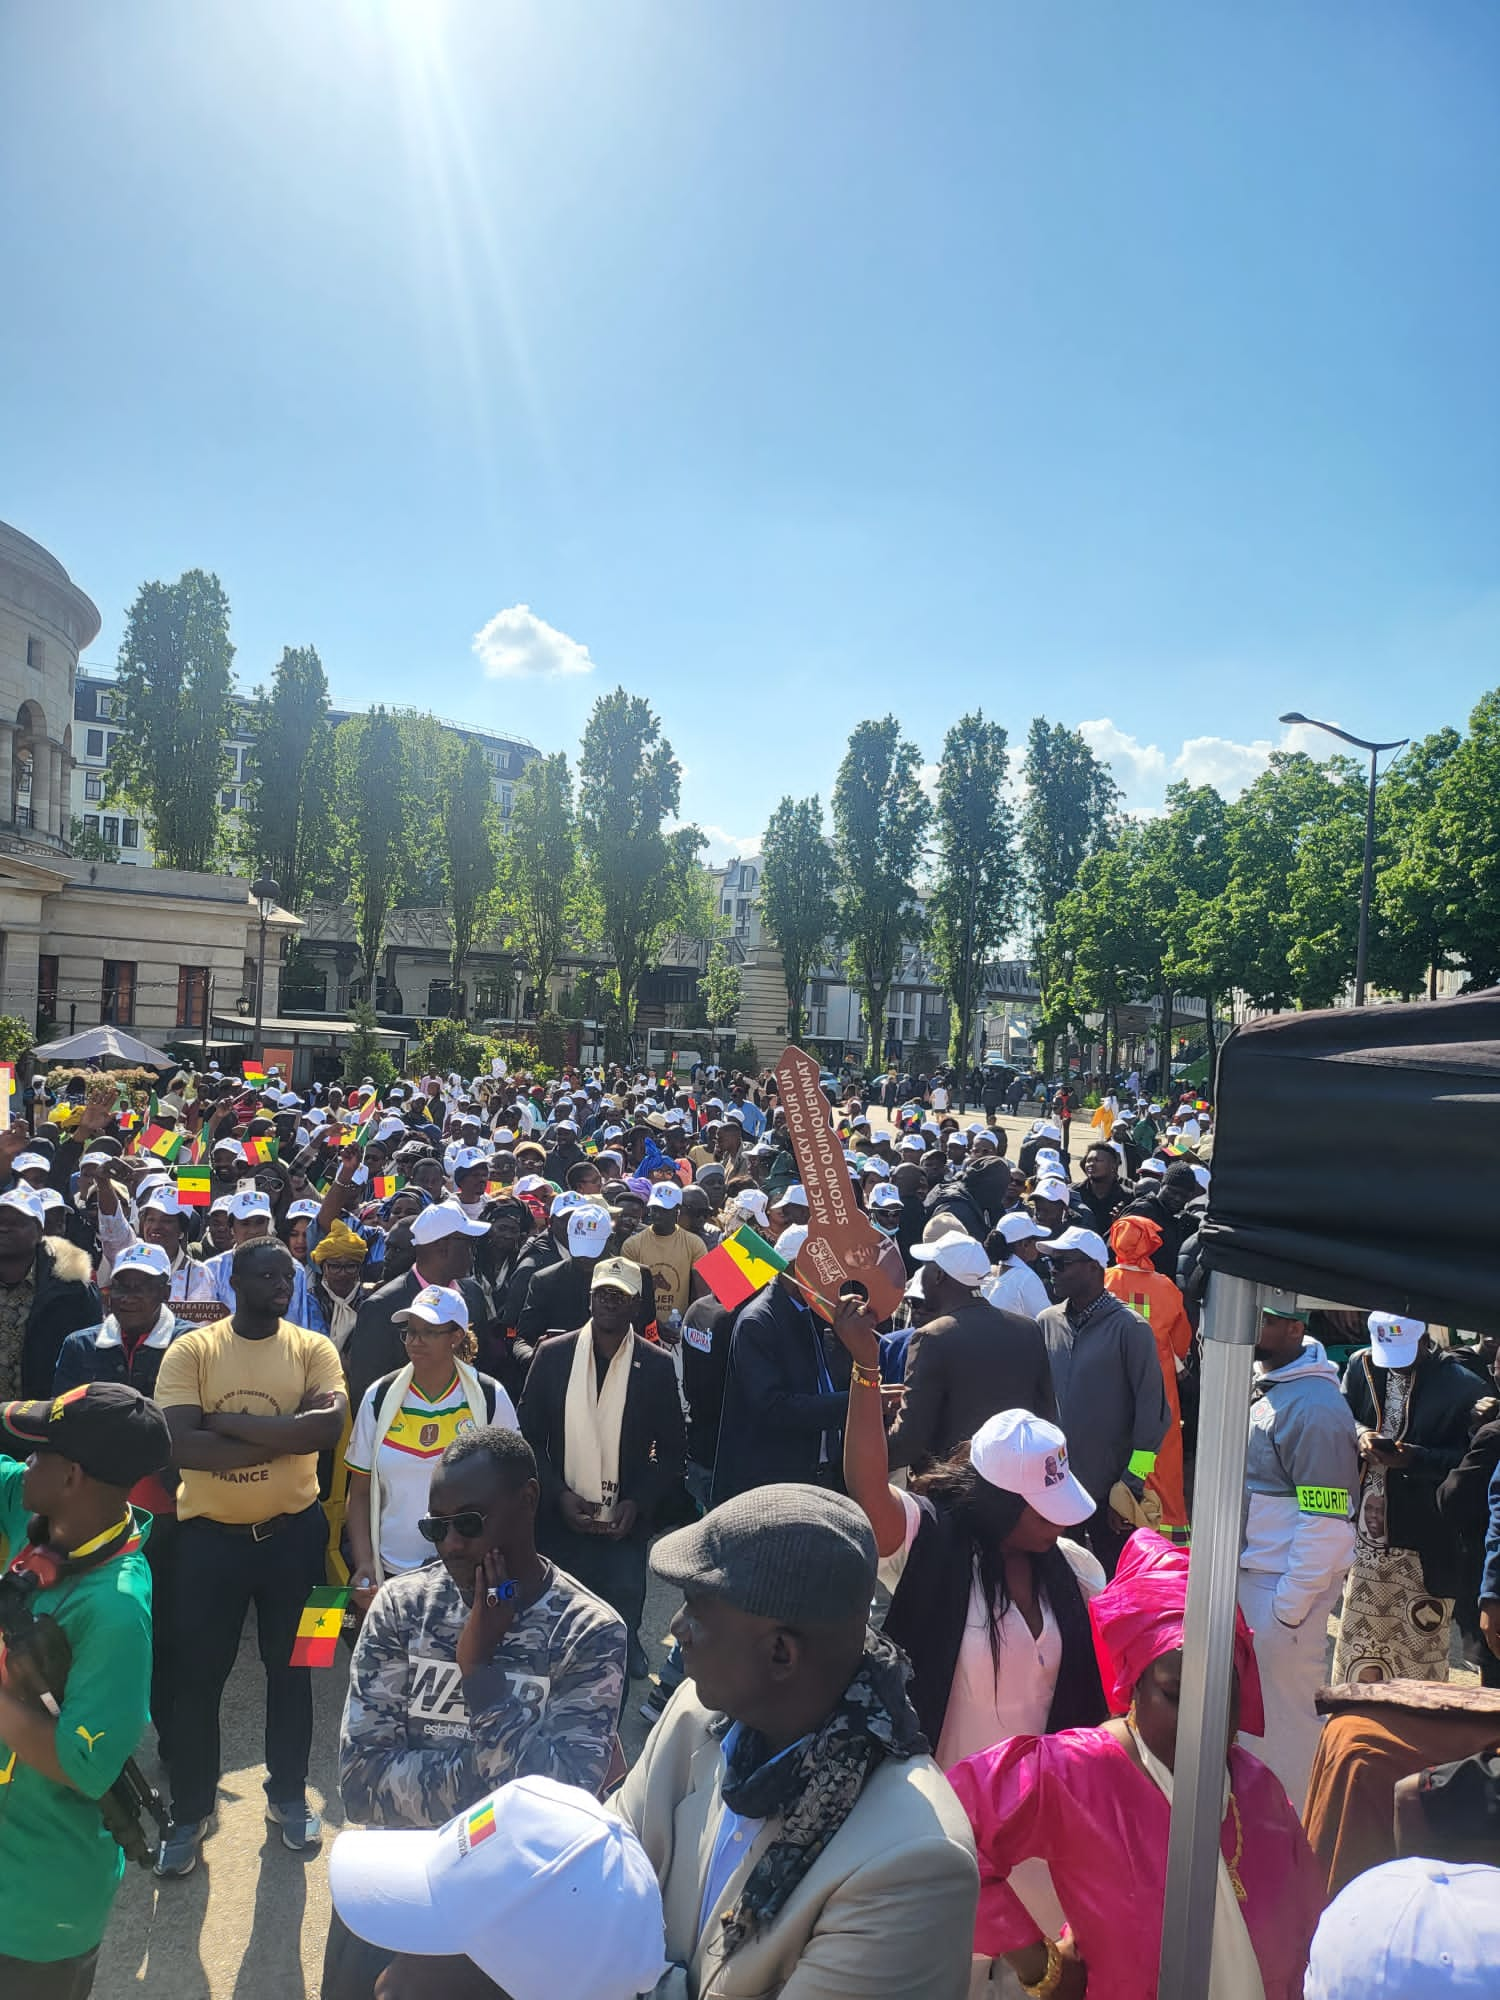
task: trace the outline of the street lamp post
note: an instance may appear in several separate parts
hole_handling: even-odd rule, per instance
[[[259,927],[254,1030],[254,1056],[257,1062],[264,1061],[263,1028],[263,1005],[268,921],[279,900],[280,886],[266,871],[251,886],[251,892],[257,900],[259,912]]]
[[[1284,724],[1297,724],[1317,728],[1369,754],[1369,772],[1358,932],[1354,1003],[1358,1008],[1365,1002],[1370,907],[1373,887],[1377,769],[1378,753],[1405,748],[1410,739],[1378,743],[1359,738],[1334,726],[1293,711],[1278,718]]]

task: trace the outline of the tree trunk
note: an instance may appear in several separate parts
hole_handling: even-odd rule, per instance
[[[1164,986],[1161,992],[1161,1026],[1159,1064],[1164,1102],[1171,1087],[1171,1066],[1173,1039],[1173,991]]]
[[[1210,991],[1205,997],[1208,1067],[1206,1087],[1210,1102],[1215,1101],[1218,1055],[1218,1048],[1215,1017],[1215,995]]]
[[[456,949],[451,959],[449,1018],[461,1022],[465,1017],[467,1012],[462,984],[462,973],[465,960],[464,955]]]

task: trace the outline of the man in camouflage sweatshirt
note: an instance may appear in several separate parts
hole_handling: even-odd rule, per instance
[[[494,1426],[467,1430],[447,1449],[431,1481],[428,1524],[438,1535],[436,1564],[387,1581],[370,1606],[354,1652],[340,1742],[340,1788],[349,1821],[385,1828],[434,1829],[511,1778],[538,1774],[599,1794],[610,1770],[625,1681],[626,1630],[617,1613],[535,1551],[534,1524],[539,1492],[534,1455],[521,1434]],[[334,1915],[325,1956],[322,2000],[367,2000],[388,1957],[350,1935]]]

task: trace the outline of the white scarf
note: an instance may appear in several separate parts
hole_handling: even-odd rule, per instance
[[[378,1584],[386,1580],[380,1552],[381,1511],[381,1486],[378,1457],[381,1445],[396,1421],[414,1377],[413,1367],[409,1363],[396,1374],[376,1414],[375,1431],[368,1482],[369,1504],[369,1529],[374,1581]],[[455,1370],[475,1425],[482,1428],[490,1421],[483,1387],[474,1369],[467,1363],[455,1360]]]
[[[358,1309],[357,1303],[340,1297],[324,1286],[322,1303],[326,1299],[326,1316],[329,1335],[337,1351],[342,1355],[356,1320]],[[358,1286],[354,1297],[358,1300]]]
[[[605,1518],[612,1518],[619,1495],[620,1438],[635,1340],[634,1332],[628,1333],[606,1370],[602,1389],[597,1386],[590,1320],[577,1335],[566,1394],[564,1413],[564,1478],[567,1486],[585,1500],[600,1505]]]
[[[1217,1868],[1211,1973],[1205,2000],[1265,2000],[1263,1978],[1218,1837],[1219,1829],[1215,1829]],[[1152,1754],[1133,1727],[1130,1732],[1142,1766],[1170,1803],[1173,1795],[1173,1774]]]

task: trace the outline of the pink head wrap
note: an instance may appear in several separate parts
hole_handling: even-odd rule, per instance
[[[1127,1712],[1137,1681],[1154,1660],[1182,1646],[1190,1555],[1150,1529],[1140,1529],[1126,1541],[1113,1581],[1088,1604],[1100,1674],[1112,1714]],[[1255,1737],[1264,1734],[1264,1707],[1252,1633],[1242,1614],[1236,1609],[1234,1664],[1239,1679],[1240,1727]]]

